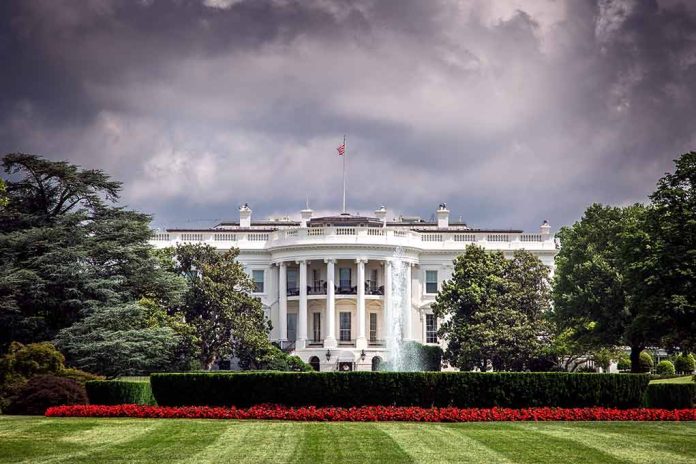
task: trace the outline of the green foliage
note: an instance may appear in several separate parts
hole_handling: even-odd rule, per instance
[[[663,360],[658,363],[655,369],[655,373],[662,376],[669,375],[675,375],[675,366],[671,361],[667,360]]]
[[[270,330],[270,322],[266,319],[260,299],[252,295],[255,285],[237,259],[239,249],[232,249],[224,253],[220,253],[210,245],[190,244],[180,244],[170,256],[177,257],[166,265],[187,280],[188,286],[180,311],[187,323],[195,329],[196,336],[200,343],[200,364],[209,370],[216,360],[234,356],[249,359],[255,358],[254,352],[267,350],[270,344],[268,337]],[[166,256],[162,254],[161,259],[166,263]]]
[[[682,353],[675,358],[674,365],[676,372],[683,373],[693,373],[696,368],[696,360],[693,354],[690,353],[686,354]]]
[[[650,196],[652,206],[647,215],[647,233],[650,238],[651,246],[643,250],[644,258],[636,263],[639,278],[644,278],[647,285],[644,295],[659,312],[661,316],[653,329],[665,335],[662,341],[662,346],[677,347],[683,350],[696,350],[696,292],[694,286],[696,279],[696,150],[682,155],[679,159],[675,160],[675,171],[667,174],[659,180],[656,191]]]
[[[24,345],[17,342],[11,342],[8,351],[0,360],[0,409],[5,409],[11,401],[26,384],[29,379],[41,375],[50,375],[74,380],[82,384],[87,380],[92,380],[100,377],[75,369],[64,368],[64,356],[50,343],[46,342]]]
[[[548,270],[537,257],[526,251],[516,251],[510,260],[506,260],[502,252],[487,252],[478,246],[469,246],[464,253],[455,259],[455,269],[451,280],[445,282],[432,307],[435,316],[444,320],[437,334],[448,343],[444,357],[454,366],[468,371],[476,367],[486,371],[490,364],[494,370],[527,370],[533,360],[538,358],[547,345],[550,329],[545,319],[545,314],[549,308],[548,283]]]
[[[39,375],[33,377],[15,393],[6,412],[10,414],[29,414],[34,415],[43,414],[48,407],[67,404],[87,404],[87,398],[84,385],[75,380],[49,375]]]
[[[644,351],[640,353],[640,357],[639,366],[640,372],[650,372],[654,366],[654,362],[652,356],[647,352]]]
[[[620,357],[619,356],[617,363],[617,368],[619,371],[623,371],[630,370],[631,366],[631,361],[629,357],[625,355],[624,355]]]
[[[651,408],[678,409],[691,408],[696,405],[696,384],[692,383],[652,383],[648,385],[645,395],[644,405]]]
[[[282,350],[273,344],[269,343],[264,346],[247,350],[243,348],[238,352],[239,357],[239,365],[244,370],[259,370],[282,371],[309,372],[314,370],[311,366],[303,361],[297,356],[292,356]]]
[[[4,180],[0,178],[0,207],[3,207],[8,205],[9,201],[6,194],[6,185]]]
[[[85,170],[67,163],[50,161],[32,155],[13,154],[3,157],[2,164],[6,172],[13,175],[7,182],[8,205],[0,210],[0,350],[5,350],[11,341],[29,342],[53,339],[58,331],[78,321],[101,305],[124,303],[146,297],[156,300],[165,307],[177,303],[184,288],[181,278],[162,269],[151,253],[149,216],[115,206],[121,186],[99,170]]]
[[[415,364],[411,370],[416,371],[441,371],[443,350],[438,346],[424,345],[414,341],[404,342],[403,351],[405,359],[411,359],[415,360]]]
[[[133,381],[111,380],[109,381],[90,381],[85,384],[87,394],[90,404],[101,405],[134,404],[138,404],[155,405],[156,403],[152,394],[149,381]]]
[[[548,373],[482,373],[460,372],[414,372],[406,373],[384,372],[318,372],[296,373],[274,372],[246,372],[242,373],[199,373],[153,374],[150,379],[154,396],[159,404],[165,406],[199,405],[244,407],[264,403],[283,404],[289,406],[310,405],[325,406],[394,405],[410,406],[507,407],[549,406],[566,407],[601,406],[626,408],[640,406],[649,380],[648,375]]]
[[[647,299],[636,297],[643,294],[644,279],[633,271],[632,264],[635,260],[634,251],[645,247],[644,225],[646,209],[640,205],[619,208],[593,204],[585,212],[581,220],[570,227],[563,227],[557,235],[561,242],[561,247],[556,258],[556,272],[553,289],[554,309],[554,320],[561,331],[570,329],[574,340],[584,347],[593,349],[611,346],[626,345],[631,347],[635,372],[638,368],[638,353],[650,342],[658,342],[661,336],[654,328],[654,318],[659,316]]]
[[[140,304],[127,304],[100,308],[83,320],[60,332],[56,339],[57,346],[68,356],[74,366],[110,377],[121,375],[143,375],[158,370],[169,370],[176,359],[180,338],[172,328],[154,324]]]

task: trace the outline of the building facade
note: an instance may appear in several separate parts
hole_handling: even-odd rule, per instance
[[[493,230],[471,228],[462,223],[450,223],[447,205],[441,204],[435,212],[436,220],[426,221],[413,217],[403,217],[388,221],[385,207],[378,208],[372,216],[340,215],[314,218],[311,209],[301,210],[301,221],[283,220],[252,221],[252,211],[246,204],[239,209],[239,221],[221,223],[209,229],[170,229],[155,234],[152,244],[160,248],[188,242],[207,244],[221,250],[237,247],[240,251],[239,258],[256,284],[256,294],[261,300],[272,325],[271,339],[320,370],[372,370],[390,359],[387,343],[390,327],[389,317],[390,298],[394,298],[393,267],[397,260],[401,270],[405,272],[405,289],[401,289],[400,300],[404,294],[406,311],[400,325],[403,339],[428,344],[438,344],[437,331],[438,323],[430,308],[443,281],[451,278],[454,258],[472,244],[511,255],[514,250],[525,249],[537,255],[552,273],[557,250],[549,225],[545,220],[538,232],[526,233],[520,230]]]

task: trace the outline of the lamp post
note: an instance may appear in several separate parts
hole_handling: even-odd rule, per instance
[[[326,356],[327,362],[330,361],[331,357],[331,352],[329,348],[326,353]]]

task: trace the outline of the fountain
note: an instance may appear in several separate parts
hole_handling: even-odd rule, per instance
[[[402,247],[397,247],[391,261],[391,291],[388,296],[388,305],[386,313],[387,326],[387,349],[389,353],[388,370],[400,372],[415,371],[421,370],[421,363],[417,356],[417,351],[413,349],[408,349],[408,343],[404,341],[404,325],[407,311],[411,310],[406,292],[408,288],[407,280],[408,276],[407,268],[408,264],[404,258],[404,253]]]

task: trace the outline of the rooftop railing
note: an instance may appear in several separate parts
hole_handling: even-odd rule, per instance
[[[234,246],[244,249],[263,249],[298,244],[328,243],[411,246],[424,249],[461,249],[470,244],[475,244],[492,249],[520,249],[524,248],[547,249],[555,249],[553,235],[536,233],[492,232],[461,231],[451,232],[432,231],[422,232],[397,228],[359,227],[311,227],[303,228],[282,229],[270,232],[266,231],[190,231],[170,231],[153,233],[152,242],[159,246],[184,242],[203,242],[219,248]]]

